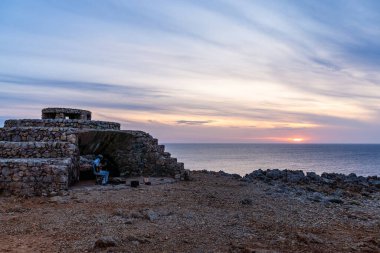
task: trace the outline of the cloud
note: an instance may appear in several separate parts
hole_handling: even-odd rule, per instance
[[[157,4],[141,1],[62,1],[44,2],[46,1],[18,2],[5,0],[0,2],[0,70],[0,115],[8,115],[11,110],[15,117],[39,116],[40,107],[53,106],[83,107],[93,110],[98,118],[119,121],[129,127],[153,129],[163,136],[171,139],[170,134],[175,131],[178,140],[212,138],[208,140],[241,141],[248,132],[254,140],[301,131],[317,135],[322,141],[323,135],[340,140],[356,135],[368,139],[362,132],[372,133],[379,119],[380,77],[378,73],[380,44],[378,40],[380,18],[377,13],[378,1],[267,1],[174,1],[162,0],[158,9]],[[250,126],[255,126],[256,133],[252,135]],[[171,129],[179,124],[182,130]],[[184,129],[196,132],[189,135]],[[340,133],[334,129],[346,129]]]
[[[200,121],[194,120],[179,120],[175,122],[178,124],[193,125],[203,125],[214,122],[215,121],[209,120],[202,121],[198,120]]]
[[[16,85],[23,86],[28,86],[33,88],[37,87],[54,88],[60,88],[68,90],[76,90],[82,92],[89,92],[112,93],[119,93],[128,94],[134,97],[141,97],[139,96],[147,97],[147,96],[151,97],[166,96],[157,89],[150,89],[141,87],[141,85],[135,84],[133,86],[123,85],[119,85],[108,83],[93,82],[75,81],[71,81],[63,78],[61,79],[43,79],[24,76],[19,76],[3,74],[0,74],[0,83]]]

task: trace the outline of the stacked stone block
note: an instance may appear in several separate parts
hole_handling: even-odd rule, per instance
[[[68,108],[45,108],[42,113],[43,119],[6,120],[4,128],[0,128],[0,193],[12,194],[22,196],[49,195],[64,194],[70,185],[79,180],[80,167],[84,170],[91,170],[91,164],[83,164],[84,159],[80,159],[81,155],[90,155],[103,154],[113,160],[121,176],[171,176],[179,180],[188,179],[189,175],[185,169],[183,163],[178,163],[165,149],[165,145],[158,145],[158,140],[147,133],[140,131],[120,131],[120,123],[90,120],[92,112]]]
[[[70,158],[62,159],[32,159],[14,158],[12,159],[0,159],[0,189],[4,192],[9,194],[28,197],[28,196],[41,195],[51,195],[63,194],[67,190],[70,182],[70,174],[73,174],[75,165],[74,161]]]
[[[5,127],[0,129],[0,141],[16,142],[35,141],[39,142],[54,141],[70,142],[71,143],[76,144],[77,140],[76,135],[77,130],[70,128],[64,128],[54,127],[50,128],[44,127]]]
[[[69,128],[90,129],[107,129],[120,130],[120,124],[115,122],[84,120],[72,119],[22,119],[20,120],[9,120],[5,121],[4,127],[50,127]]]
[[[40,127],[36,128],[28,127],[6,127],[0,129],[0,192],[22,196],[47,195],[63,194],[68,188],[72,184],[78,179],[79,175],[78,167],[79,165],[79,150],[77,144],[76,132],[70,128],[44,128]]]
[[[65,118],[72,119],[91,120],[91,116],[92,114],[90,111],[78,109],[66,108],[44,108],[42,111],[42,119],[67,119]]]
[[[171,154],[165,151],[165,145],[158,145],[158,140],[154,138],[149,134],[141,131],[121,130],[123,131],[105,130],[88,130],[79,133],[79,146],[82,155],[98,154],[100,153],[107,157],[111,157],[121,176],[168,176],[184,180],[188,177],[189,172],[184,169],[184,163],[178,163],[176,158],[171,158]],[[91,167],[83,163],[81,170],[85,170]]]
[[[0,141],[0,157],[5,158],[63,158],[67,157],[76,156],[79,152],[77,145],[67,142],[14,142]]]

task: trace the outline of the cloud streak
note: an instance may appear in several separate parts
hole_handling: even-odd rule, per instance
[[[179,120],[175,122],[178,124],[193,125],[204,125],[210,123],[214,122],[211,120],[198,121],[192,120],[194,121],[188,120]]]
[[[377,1],[278,1],[174,1],[160,0],[159,5],[140,1],[56,1],[15,1],[5,0],[0,2],[0,89],[0,117],[14,111],[13,117],[37,117],[41,107],[52,106],[82,107],[93,110],[98,119],[111,118],[123,122],[123,126],[157,132],[160,138],[172,141],[234,141],[279,139],[291,134],[308,135],[314,142],[338,142],[351,139],[357,142],[380,141],[373,131],[379,124],[380,74],[378,74],[380,45],[378,41],[380,17],[375,10],[380,6]]]

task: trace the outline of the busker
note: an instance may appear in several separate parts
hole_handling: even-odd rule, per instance
[[[99,154],[93,162],[93,171],[95,175],[102,176],[102,185],[106,185],[108,182],[109,172],[105,170],[103,170],[103,167],[101,163],[103,159],[103,156]]]

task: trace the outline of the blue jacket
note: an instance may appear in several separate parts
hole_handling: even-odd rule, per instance
[[[96,168],[100,165],[101,159],[100,158],[96,158],[93,162],[93,171],[95,175],[97,173]]]

